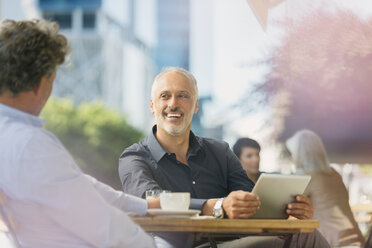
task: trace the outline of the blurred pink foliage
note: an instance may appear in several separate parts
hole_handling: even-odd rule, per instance
[[[267,61],[271,67],[271,71],[267,74],[266,81],[258,88],[270,96],[282,89],[286,89],[290,92],[294,103],[300,106],[309,104],[318,111],[324,110],[341,111],[355,111],[359,113],[371,107],[365,103],[372,103],[370,95],[372,91],[372,42],[372,20],[363,21],[350,12],[339,11],[335,13],[319,12],[310,16],[300,22],[288,27],[288,34],[269,60]]]
[[[299,129],[306,128],[314,130],[328,143],[328,151],[333,149],[339,153],[351,146],[359,150],[372,146],[372,23],[372,19],[363,20],[354,14],[346,11],[339,10],[334,12],[318,11],[304,18],[300,21],[285,25],[287,34],[266,62],[270,68],[263,83],[257,86],[256,92],[263,93],[266,103],[274,103],[278,113],[285,113],[281,115],[274,114],[274,118],[279,116],[282,120],[273,122],[277,124],[277,134],[282,141]],[[278,102],[279,95],[287,97]]]

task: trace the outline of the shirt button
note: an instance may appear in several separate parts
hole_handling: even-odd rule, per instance
[[[191,183],[195,185],[197,183],[195,181],[191,181],[193,182]]]

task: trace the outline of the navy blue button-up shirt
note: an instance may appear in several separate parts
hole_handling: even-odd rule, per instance
[[[119,160],[119,172],[124,192],[141,197],[145,197],[146,190],[156,189],[169,190],[173,192],[191,192],[191,201],[190,208],[201,210],[204,203],[207,199],[225,197],[231,192],[237,190],[251,191],[254,185],[248,177],[242,167],[239,160],[231,150],[226,142],[195,136],[191,131],[190,138],[190,147],[187,156],[188,166],[178,161],[175,154],[169,153],[160,145],[154,134],[156,131],[156,126],[154,126],[150,135],[138,143],[131,146],[124,151]]]

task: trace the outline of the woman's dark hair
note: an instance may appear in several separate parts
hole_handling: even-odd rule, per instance
[[[259,150],[260,152],[261,148],[258,142],[252,139],[248,138],[239,138],[236,142],[233,147],[233,151],[238,158],[240,158],[241,153],[243,148],[246,147],[251,147]]]

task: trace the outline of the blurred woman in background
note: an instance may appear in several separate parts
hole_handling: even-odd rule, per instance
[[[313,176],[304,194],[308,196],[312,201],[314,208],[314,216],[313,218],[320,221],[320,226],[319,230],[322,234],[333,247],[337,247],[351,245],[363,246],[364,240],[351,211],[349,203],[348,191],[343,183],[342,178],[329,164],[326,152],[322,141],[318,135],[311,131],[307,130],[301,130],[286,141],[286,145],[292,156],[292,160],[299,171]]]
[[[239,159],[247,175],[253,182],[255,184],[257,183],[258,179],[263,172],[260,171],[260,155],[261,147],[257,141],[249,138],[239,138],[236,142],[233,147],[233,150],[235,154]]]

